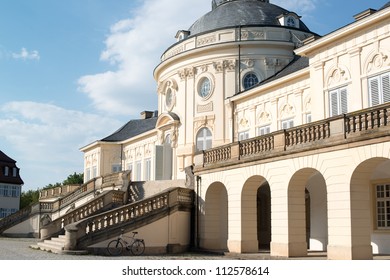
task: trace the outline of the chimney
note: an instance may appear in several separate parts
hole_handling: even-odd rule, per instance
[[[154,115],[154,111],[144,111],[142,112],[141,113],[141,119],[148,119],[153,117]]]
[[[355,21],[358,21],[375,13],[376,12],[378,11],[374,9],[369,8],[371,9],[368,9],[358,14],[354,15]]]

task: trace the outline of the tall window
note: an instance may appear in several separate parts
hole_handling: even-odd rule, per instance
[[[244,132],[240,132],[238,135],[239,141],[241,141],[245,140],[249,138],[249,131],[242,131]]]
[[[251,72],[247,74],[246,74],[243,79],[243,83],[244,89],[248,89],[258,84],[259,82],[259,80],[256,74],[252,72]]]
[[[390,102],[390,73],[384,73],[386,74],[379,75],[368,80],[369,86],[369,100],[370,106],[374,106],[388,102]]]
[[[286,119],[288,120],[283,120],[281,123],[282,130],[283,129],[288,129],[293,127],[294,125],[294,120],[292,119]]]
[[[260,136],[267,134],[269,134],[271,130],[270,126],[261,126],[263,127],[259,127],[258,130],[257,135]]]
[[[381,185],[376,185],[376,202],[377,228],[380,229],[390,229],[390,184],[383,184]]]
[[[207,128],[201,128],[197,134],[196,141],[196,150],[198,151],[210,149],[212,146],[212,136],[211,131]]]
[[[142,163],[141,161],[137,161],[135,164],[135,170],[136,168],[135,173],[136,171],[135,176],[135,180],[137,181],[141,181],[142,171]]]
[[[143,180],[147,181],[150,181],[151,179],[151,159],[149,158],[147,159],[145,159],[145,179]]]
[[[345,87],[330,91],[330,117],[348,113],[348,98],[347,89],[348,88]]]

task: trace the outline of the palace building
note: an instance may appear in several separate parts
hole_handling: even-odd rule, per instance
[[[304,256],[310,251],[324,251],[329,259],[372,259],[374,254],[390,254],[390,6],[390,2],[376,9],[370,8],[354,16],[353,22],[322,37],[309,29],[295,12],[289,11],[266,0],[212,0],[211,11],[199,18],[189,28],[177,31],[176,40],[163,54],[154,71],[157,88],[158,107],[154,112],[144,111],[139,119],[131,120],[111,135],[83,147],[85,181],[116,172],[131,170],[131,180],[135,182],[180,182],[195,193],[192,227],[195,246],[204,249],[243,253],[270,250],[270,255],[283,257]]]

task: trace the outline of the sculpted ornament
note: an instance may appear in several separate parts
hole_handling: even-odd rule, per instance
[[[389,55],[383,51],[379,51],[381,52],[376,52],[376,53],[372,55],[368,61],[367,66],[367,73],[369,73],[376,70],[380,70],[382,68],[386,66],[390,66],[390,62]]]
[[[344,67],[338,67],[332,71],[327,80],[327,85],[330,86],[342,83],[346,81],[350,80],[350,75],[348,70]]]

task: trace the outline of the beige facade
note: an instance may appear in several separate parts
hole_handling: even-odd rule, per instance
[[[369,10],[359,15],[353,23],[321,38],[306,28],[295,13],[277,13],[282,10],[268,1],[252,0],[214,1],[213,10],[198,21],[187,31],[178,31],[178,42],[167,49],[154,73],[158,86],[158,112],[153,129],[123,140],[114,142],[100,141],[83,148],[86,172],[95,169],[90,178],[114,171],[111,166],[119,165],[122,170],[133,170],[133,180],[187,179],[185,168],[192,166],[196,180],[193,186],[196,194],[195,244],[201,248],[242,253],[265,249],[275,256],[305,256],[309,250],[326,251],[329,259],[371,259],[374,254],[390,254],[390,140],[388,130],[390,91],[390,9],[385,6],[377,11]],[[220,26],[217,16],[231,12],[237,6],[250,10],[255,6],[273,16],[279,25],[265,23]],[[216,26],[208,30],[204,26]],[[166,170],[157,170],[165,165]]]

